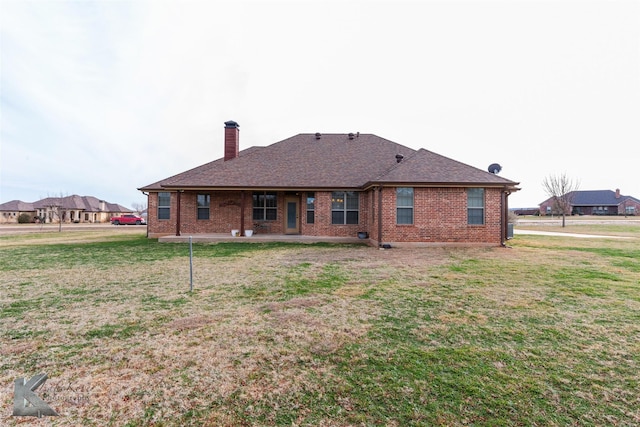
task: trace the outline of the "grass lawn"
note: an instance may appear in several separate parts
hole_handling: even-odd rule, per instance
[[[507,248],[437,248],[380,250],[363,246],[236,243],[194,246],[194,292],[189,292],[188,245],[160,243],[135,234],[113,236],[103,231],[0,237],[0,425],[113,426],[463,426],[603,426],[640,425],[640,228],[619,231],[630,239],[582,239],[517,234]],[[12,417],[14,380],[43,372],[50,378],[36,393],[61,416],[39,419]]]

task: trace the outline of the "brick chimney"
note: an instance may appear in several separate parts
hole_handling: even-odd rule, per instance
[[[621,197],[620,193],[620,189],[616,189],[615,194],[615,198],[618,199]]]
[[[230,160],[239,156],[239,124],[233,120],[225,122],[224,155],[224,161]]]

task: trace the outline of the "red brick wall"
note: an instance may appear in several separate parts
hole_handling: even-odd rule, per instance
[[[626,213],[626,208],[629,207],[634,207],[635,216],[640,214],[640,203],[638,203],[632,200],[628,200],[624,202],[619,206],[618,213],[620,215],[625,215]]]
[[[414,225],[396,225],[396,188],[383,188],[382,202],[383,210],[383,220],[382,243],[393,242],[434,242],[457,243],[482,243],[501,244],[501,189],[485,189],[485,225],[469,225],[467,219],[467,194],[465,188],[414,188]]]
[[[356,237],[358,232],[363,231],[368,231],[369,223],[369,192],[364,192],[360,193],[359,202],[359,224],[331,224],[331,198],[332,192],[315,192],[315,224],[306,224],[306,193],[302,193],[301,234],[316,236],[347,237]]]
[[[158,197],[158,193],[151,192],[148,197],[148,215],[147,220],[149,237],[158,237],[164,235],[176,234],[175,233],[176,206],[176,193],[171,193],[171,201],[170,214],[171,216],[169,220],[161,220],[157,219]]]
[[[180,220],[180,231],[181,235],[194,234],[219,233],[229,233],[234,229],[241,229],[241,191],[234,191],[190,192],[184,191],[180,196],[181,201]],[[171,193],[171,218],[167,220],[157,220],[157,193],[149,193],[149,211],[148,224],[150,237],[158,237],[162,235],[174,235],[176,231],[177,207],[177,193]],[[281,218],[283,218],[284,193],[278,193],[278,212],[276,221],[264,221],[270,227],[261,229],[260,233],[268,231],[278,234],[283,232],[283,224]],[[197,194],[211,194],[209,219],[197,219]],[[245,202],[244,225],[245,229],[254,229],[252,202],[252,191],[245,191]]]
[[[501,189],[485,189],[485,225],[467,225],[467,197],[465,188],[414,188],[414,225],[396,225],[396,188],[389,187],[382,190],[383,224],[382,243],[397,242],[501,243]],[[331,192],[315,192],[315,222],[307,225],[306,199],[307,193],[277,193],[277,220],[264,222],[269,227],[258,229],[258,233],[284,234],[284,215],[285,197],[298,196],[300,205],[300,231],[302,235],[345,237],[355,237],[359,231],[366,231],[374,241],[378,241],[378,196],[377,189],[360,193],[359,225],[331,225]],[[181,197],[181,234],[228,233],[233,229],[240,229],[241,191],[211,191],[210,220],[197,220],[197,192],[182,192]],[[157,193],[149,193],[148,210],[149,237],[176,234],[177,193],[171,193],[171,218],[167,220],[157,220]],[[245,191],[244,229],[253,229],[252,191]]]

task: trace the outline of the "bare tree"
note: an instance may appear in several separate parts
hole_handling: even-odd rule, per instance
[[[65,212],[63,208],[64,201],[66,197],[62,192],[57,196],[49,196],[46,198],[46,202],[44,206],[46,208],[45,217],[45,222],[47,214],[52,223],[54,219],[58,220],[59,228],[58,232],[62,232],[62,223],[64,219]]]
[[[49,218],[52,222],[55,218],[58,220],[59,228],[58,232],[62,232],[62,212],[61,199],[54,197],[48,199],[48,201],[45,205],[46,211],[49,216]]]
[[[560,174],[550,175],[544,178],[542,185],[548,196],[552,199],[554,210],[562,214],[562,227],[565,227],[565,217],[568,212],[569,214],[573,203],[574,196],[580,185],[579,181],[568,177],[565,172]]]
[[[132,207],[137,213],[141,213],[144,212],[147,208],[147,204],[145,203],[132,202]]]

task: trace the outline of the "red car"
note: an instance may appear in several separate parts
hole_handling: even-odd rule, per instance
[[[131,214],[127,214],[116,217],[112,217],[110,221],[114,225],[143,225],[147,222],[141,217]]]

